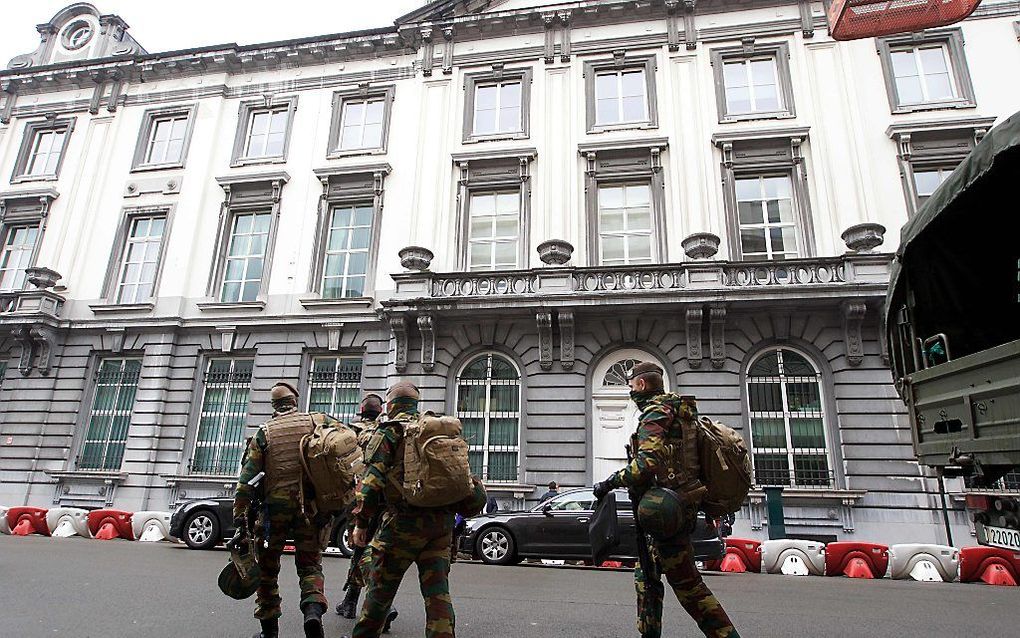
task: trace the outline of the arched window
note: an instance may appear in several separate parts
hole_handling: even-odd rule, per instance
[[[519,475],[520,400],[520,374],[515,366],[506,358],[494,353],[485,353],[470,360],[457,377],[457,416],[463,423],[465,439],[469,442],[469,454],[472,472],[490,482],[517,482]]]
[[[801,354],[786,348],[773,348],[765,351],[752,361],[747,371],[747,390],[755,483],[761,486],[829,487],[833,485],[829,449],[826,438],[821,389],[821,375],[812,363]]]

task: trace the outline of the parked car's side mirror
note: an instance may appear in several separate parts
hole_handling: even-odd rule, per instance
[[[549,502],[542,507],[542,512],[543,512],[545,516],[552,516],[552,506]]]

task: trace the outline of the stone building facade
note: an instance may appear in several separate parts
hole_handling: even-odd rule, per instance
[[[622,463],[622,446],[634,417],[622,378],[633,359],[655,359],[667,369],[670,388],[697,395],[703,412],[740,428],[753,448],[757,486],[784,485],[788,529],[801,536],[895,542],[943,540],[937,481],[913,460],[909,425],[887,369],[880,319],[897,229],[990,126],[1020,107],[1020,90],[999,72],[1020,56],[1016,2],[986,2],[963,24],[905,37],[838,43],[827,37],[821,2],[616,0],[545,3],[534,0],[435,1],[381,29],[281,42],[149,54],[129,36],[127,23],[79,2],[39,27],[41,46],[0,73],[0,370],[0,503],[162,510],[190,498],[230,493],[244,438],[271,413],[264,395],[276,379],[294,380],[311,408],[349,416],[361,393],[384,390],[397,376],[418,382],[427,405],[463,418],[476,469],[506,506],[532,504],[550,479],[568,487],[591,484]],[[757,488],[736,522],[738,534],[761,535],[765,511]],[[956,484],[949,484],[957,542],[968,534]]]

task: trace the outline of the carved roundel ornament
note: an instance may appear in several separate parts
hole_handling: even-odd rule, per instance
[[[61,40],[63,46],[68,50],[78,50],[90,42],[94,34],[94,27],[88,22],[83,20],[79,20],[71,23],[64,29]]]

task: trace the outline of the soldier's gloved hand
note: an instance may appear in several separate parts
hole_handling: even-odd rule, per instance
[[[593,485],[593,492],[596,499],[600,500],[613,490],[612,485],[607,481],[601,481],[603,482],[598,482]]]
[[[248,535],[247,530],[246,519],[242,518],[235,518],[234,521],[235,532],[231,539],[226,544],[227,548],[237,546],[246,540]]]
[[[351,543],[356,547],[365,547],[368,542],[368,537],[367,530],[357,525],[352,533],[351,532],[350,539]]]

